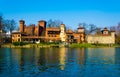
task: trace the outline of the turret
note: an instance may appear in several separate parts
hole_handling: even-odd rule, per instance
[[[108,35],[109,34],[109,30],[105,27],[102,31],[103,36],[104,35]]]
[[[111,36],[114,37],[115,37],[115,31],[113,30],[111,30]]]
[[[42,20],[38,21],[38,26],[43,27],[41,28],[46,28],[46,21]]]
[[[61,33],[62,31],[64,34],[65,30],[65,26],[66,25],[62,24],[60,26]]]
[[[66,38],[65,27],[64,23],[63,25],[62,23],[60,26],[61,33],[60,31],[60,37],[62,42],[65,42]]]
[[[24,27],[25,21],[23,20],[21,20],[19,21],[20,25],[20,30],[18,31],[23,32],[24,32]]]
[[[85,31],[84,27],[79,26],[77,29],[77,32],[80,33],[84,33]]]

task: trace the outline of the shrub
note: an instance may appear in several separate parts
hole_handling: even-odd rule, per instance
[[[13,45],[18,46],[22,46],[27,44],[23,42],[22,42],[14,42]]]

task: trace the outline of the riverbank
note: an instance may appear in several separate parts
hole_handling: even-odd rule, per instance
[[[34,47],[40,48],[44,48],[42,47],[46,48],[44,47],[50,47],[50,45],[42,45],[34,44],[30,44],[19,46],[21,45],[16,46],[12,44],[5,44],[0,47],[7,48],[36,48]]]
[[[120,47],[120,45],[116,44],[91,44],[86,43],[82,44],[70,44],[70,47],[84,47],[88,48],[89,47],[93,48],[98,47]]]
[[[100,47],[120,47],[120,45],[116,44],[86,44],[88,43],[82,44],[78,44],[74,43],[76,44],[68,44],[67,46],[58,44],[28,44],[20,46],[21,45],[16,46],[12,44],[5,44],[1,45],[1,47],[6,48],[42,48],[55,47],[69,47],[73,48],[78,47],[82,48],[82,47],[86,48],[91,47],[91,48]]]

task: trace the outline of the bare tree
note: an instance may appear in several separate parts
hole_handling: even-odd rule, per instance
[[[85,34],[88,34],[88,25],[85,23],[79,23],[78,26],[83,27],[84,27],[85,31]]]
[[[7,19],[7,21],[6,19],[4,24],[6,28],[5,27],[6,31],[10,31],[10,33],[14,30],[16,29],[16,23],[14,19],[10,20]]]
[[[2,19],[3,19],[1,15],[0,16],[0,30],[2,30]]]
[[[97,28],[96,25],[93,24],[89,24],[89,33],[91,33],[95,32]]]
[[[54,20],[54,22],[51,18],[49,21],[48,19],[47,26],[48,27],[59,27],[61,23],[62,25],[63,22],[59,20]]]
[[[3,27],[4,29],[3,22],[3,16],[0,12],[0,47],[3,42]]]
[[[97,28],[96,25],[92,24],[80,23],[79,22],[79,26],[86,28],[85,29],[85,33],[88,34],[95,32]]]
[[[52,27],[52,22],[53,22],[51,18],[49,21],[48,19],[47,26],[48,27]]]
[[[102,34],[101,29],[102,28],[96,28],[95,34],[97,35],[101,35]]]

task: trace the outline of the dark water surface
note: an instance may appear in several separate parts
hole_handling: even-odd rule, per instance
[[[120,48],[31,48],[27,49],[23,48],[24,49],[18,48],[12,48],[14,49],[6,48],[1,48],[0,51],[0,77],[120,77]]]

